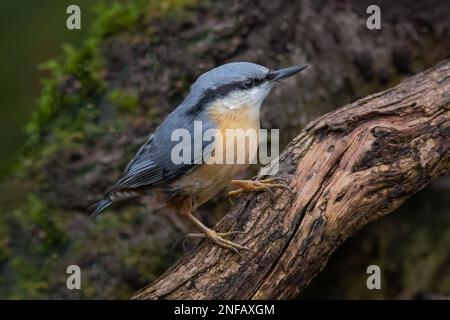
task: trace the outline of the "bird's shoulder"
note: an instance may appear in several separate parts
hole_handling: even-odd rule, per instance
[[[168,182],[191,170],[198,165],[192,153],[191,160],[187,163],[178,163],[173,161],[172,156],[172,151],[175,145],[179,144],[180,140],[172,136],[176,129],[181,129],[185,133],[189,133],[188,139],[183,140],[182,143],[188,143],[192,146],[196,138],[195,134],[203,134],[204,131],[214,126],[204,115],[200,114],[193,115],[182,109],[177,109],[168,115],[164,121],[148,139],[138,150],[135,155],[126,167],[123,175],[115,185],[110,190],[110,192],[126,189],[133,189],[163,182]],[[194,125],[195,121],[200,121],[202,129],[199,131],[194,129]],[[203,143],[202,148],[204,147],[205,143]]]

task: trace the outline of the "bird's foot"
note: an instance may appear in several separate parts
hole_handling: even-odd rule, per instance
[[[229,183],[238,187],[238,189],[233,190],[228,193],[228,197],[230,200],[244,193],[253,192],[264,191],[268,191],[272,192],[272,189],[283,189],[287,190],[291,193],[293,193],[292,189],[286,184],[288,184],[287,180],[280,178],[269,178],[271,179],[257,180],[233,180]]]
[[[223,248],[228,249],[236,253],[240,254],[240,250],[254,251],[249,248],[242,246],[224,238],[237,234],[241,234],[246,233],[241,231],[235,231],[220,233],[208,228],[204,233],[193,233],[186,235],[186,238],[194,239],[201,238],[207,238],[213,242],[217,245]]]

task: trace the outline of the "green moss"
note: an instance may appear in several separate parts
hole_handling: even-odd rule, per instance
[[[35,194],[30,194],[27,199],[26,203],[21,208],[16,210],[14,214],[17,222],[18,220],[26,234],[33,231],[37,234],[36,240],[30,247],[31,250],[39,254],[49,254],[61,248],[66,244],[68,240],[62,229],[58,227],[53,217],[49,214],[50,211],[45,202]]]
[[[137,20],[142,9],[143,1],[135,1],[125,4],[117,2],[109,6],[104,5],[97,7],[98,19],[92,27],[93,32],[79,50],[69,45],[64,45],[61,59],[47,61],[40,66],[42,70],[46,70],[50,73],[49,77],[43,80],[43,89],[36,108],[26,127],[26,131],[29,136],[27,151],[34,149],[37,145],[48,142],[49,137],[59,130],[67,131],[70,136],[74,132],[83,132],[86,123],[92,123],[98,116],[99,104],[106,90],[107,85],[103,79],[104,69],[104,63],[101,50],[102,41],[106,36],[114,34],[137,24]],[[61,137],[60,133],[57,137]]]
[[[183,16],[186,7],[196,4],[198,0],[177,0],[161,1],[151,0],[147,1],[137,0],[126,3],[116,2],[97,6],[95,10],[99,17],[92,27],[92,32],[81,47],[77,49],[69,45],[64,45],[62,57],[57,60],[50,60],[40,65],[40,69],[49,71],[50,75],[42,81],[43,87],[38,103],[25,129],[29,138],[25,148],[25,154],[33,158],[39,158],[39,153],[43,153],[47,156],[50,152],[71,143],[73,138],[79,139],[83,137],[90,136],[101,130],[101,126],[91,124],[97,124],[100,117],[99,106],[105,98],[117,105],[121,111],[128,112],[134,110],[138,105],[138,95],[133,91],[122,92],[108,88],[108,84],[103,80],[104,70],[104,61],[101,48],[105,38],[124,31],[132,31],[151,32],[142,30],[146,24],[140,22],[163,17],[168,19]]]
[[[130,31],[137,28],[137,21],[143,14],[146,1],[134,1],[129,3],[117,2],[110,4],[103,3],[98,5],[95,10],[99,17],[96,23],[93,27],[93,32],[96,37],[103,38],[121,31],[126,30]]]
[[[187,7],[196,5],[199,1],[197,0],[135,0],[127,3],[121,2],[115,2],[111,4],[104,3],[97,6],[95,10],[99,18],[93,27],[93,35],[97,38],[103,38],[119,32],[128,31],[130,32],[139,30],[143,31],[144,26],[139,22],[144,21],[150,21],[159,18],[164,17],[164,19],[182,19],[186,12]]]
[[[165,257],[154,253],[168,248],[160,248],[155,240],[149,240],[146,236],[138,239],[118,241],[122,234],[130,235],[134,232],[123,227],[137,228],[143,224],[135,222],[136,214],[131,210],[121,215],[108,215],[99,219],[93,224],[81,213],[50,205],[52,195],[47,193],[48,183],[44,171],[58,152],[73,150],[101,140],[108,132],[121,130],[135,116],[139,106],[139,95],[131,89],[121,90],[113,88],[104,78],[106,74],[103,47],[105,40],[120,33],[131,34],[135,32],[150,36],[152,32],[149,21],[160,18],[169,19],[181,17],[185,14],[183,8],[198,1],[190,0],[148,1],[137,0],[100,6],[96,9],[99,17],[92,27],[90,35],[79,48],[64,44],[61,56],[43,63],[40,68],[49,74],[42,82],[42,91],[35,109],[26,127],[28,139],[16,167],[10,169],[16,173],[13,180],[10,171],[7,183],[0,186],[13,190],[7,194],[15,200],[4,200],[1,204],[12,203],[5,208],[0,227],[0,297],[17,299],[28,298],[49,298],[56,292],[57,297],[72,294],[65,291],[65,269],[68,264],[80,264],[90,281],[83,283],[83,297],[98,297],[102,295],[97,286],[98,282],[111,283],[105,280],[99,280],[91,258],[112,272],[107,276],[114,280],[120,279],[127,269],[140,275],[145,274],[145,282],[157,275],[167,264]],[[127,298],[135,289],[122,279],[120,286],[112,284],[111,297]],[[105,104],[121,113],[121,117],[105,117],[101,110]],[[11,181],[17,181],[24,189],[15,188]],[[155,256],[155,258],[141,259],[142,255]],[[78,184],[78,175],[71,182]]]
[[[15,299],[32,298],[41,298],[48,292],[49,284],[54,274],[55,266],[57,262],[56,258],[65,250],[69,242],[69,239],[63,228],[55,219],[58,216],[51,212],[46,203],[35,194],[29,194],[22,206],[14,211],[11,216],[7,216],[7,221],[11,226],[8,231],[8,237],[5,244],[7,255],[3,260],[2,275],[10,275],[0,278],[0,296]]]
[[[48,279],[49,275],[44,272],[42,272],[43,268],[36,268],[36,266],[31,260],[27,259],[22,256],[17,256],[12,258],[10,264],[11,269],[17,272],[15,281],[14,286],[11,290],[10,297],[12,299],[22,299],[26,298],[31,299],[37,299],[45,292],[48,287]]]
[[[134,92],[130,90],[124,91],[116,89],[111,91],[110,91],[108,99],[109,102],[114,105],[118,107],[119,110],[127,111],[131,111],[135,109],[139,106],[139,100],[138,95]]]

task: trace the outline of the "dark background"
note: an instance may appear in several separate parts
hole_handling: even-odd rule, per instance
[[[0,168],[12,161],[12,156],[24,142],[27,136],[23,133],[23,128],[30,116],[40,91],[40,78],[44,75],[44,71],[39,71],[38,65],[43,62],[60,54],[64,43],[80,45],[94,17],[94,7],[101,1],[89,0],[81,0],[76,2],[80,7],[87,8],[81,12],[84,29],[72,31],[65,28],[67,16],[66,9],[73,1],[60,1],[38,0],[20,1],[6,0],[1,3],[0,20],[0,35],[3,49],[0,53],[0,69],[2,73],[0,80],[0,87],[2,91],[2,106],[0,110],[0,144],[2,148],[0,155]]]
[[[144,1],[32,1],[2,1],[0,15],[2,47],[0,54],[0,84],[3,102],[0,111],[0,298],[11,299],[36,298],[105,299],[126,298],[159,275],[183,253],[183,236],[168,217],[169,211],[154,215],[138,204],[132,203],[112,208],[96,221],[89,218],[84,209],[116,179],[131,156],[167,113],[179,103],[196,77],[215,66],[231,61],[251,61],[275,68],[308,64],[309,68],[299,77],[273,92],[263,106],[262,123],[264,127],[279,128],[284,145],[309,121],[344,104],[395,85],[405,78],[434,65],[450,56],[450,3],[446,1],[198,1],[194,0]],[[409,200],[397,211],[368,226],[344,244],[333,256],[324,270],[298,298],[429,299],[449,298],[450,292],[450,216],[449,177],[443,177]],[[222,195],[212,200],[198,212],[207,225],[213,225],[230,207]],[[67,291],[65,268],[75,263],[82,268],[82,291]],[[366,9],[369,4],[379,4],[382,15],[382,29],[369,31],[365,26]],[[382,290],[369,291],[366,287],[366,267],[377,263],[382,269]],[[68,4],[78,4],[82,11],[82,30],[70,31],[65,27]]]

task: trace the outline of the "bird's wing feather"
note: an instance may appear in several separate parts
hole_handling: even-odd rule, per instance
[[[135,170],[139,168],[140,167],[139,164],[143,162],[142,159],[141,155],[145,152],[145,150],[151,143],[154,136],[154,134],[151,134],[148,139],[139,149],[135,155],[133,159],[130,160],[127,166],[124,171],[125,174],[129,173],[132,168]]]
[[[179,111],[171,113],[157,130],[139,150],[127,166],[123,176],[108,192],[113,192],[121,190],[134,189],[148,187],[159,183],[170,182],[183,174],[199,165],[194,157],[193,147],[191,147],[191,155],[189,163],[175,164],[171,158],[173,147],[181,142],[171,140],[172,132],[176,129],[185,129],[190,132],[191,136],[190,142],[183,140],[184,143],[191,143],[193,146],[194,136],[194,120],[202,121],[202,130],[196,134],[203,134],[204,131],[213,127],[212,123],[207,118],[200,115],[194,117],[187,117]],[[204,142],[202,138],[202,151],[210,142]]]

